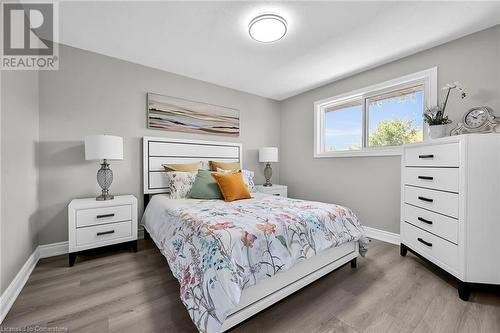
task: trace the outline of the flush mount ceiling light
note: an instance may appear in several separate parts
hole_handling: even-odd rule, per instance
[[[249,27],[249,35],[255,40],[264,43],[270,43],[279,40],[284,37],[287,31],[287,24],[286,20],[282,17],[278,15],[274,14],[264,14],[256,17],[250,22]]]

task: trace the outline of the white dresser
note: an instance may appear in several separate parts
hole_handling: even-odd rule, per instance
[[[402,169],[401,219],[401,256],[406,255],[409,250],[427,259],[459,279],[458,289],[460,298],[467,300],[473,284],[500,284],[500,208],[500,134],[468,134],[427,141],[422,143],[403,146]]]
[[[134,251],[137,251],[137,199],[132,195],[117,196],[112,200],[98,201],[94,198],[76,199],[72,200],[68,207],[68,212],[69,252],[69,266],[73,266],[79,251],[120,243],[129,242]]]

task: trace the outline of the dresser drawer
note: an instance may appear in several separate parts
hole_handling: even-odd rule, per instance
[[[449,144],[433,145],[428,145],[406,148],[404,152],[405,166],[426,166],[449,167],[459,167],[459,143],[447,143]]]
[[[404,188],[404,202],[442,214],[447,215],[451,217],[458,218],[458,194],[416,187],[405,185]]]
[[[84,209],[76,211],[76,228],[95,225],[104,224],[122,221],[131,220],[132,218],[132,205],[122,205],[120,206],[116,206],[96,208]]]
[[[458,246],[440,238],[428,232],[418,228],[408,223],[401,223],[401,236],[403,243],[423,256],[444,268],[447,267],[457,272],[459,267],[458,262],[459,255],[458,250]]]
[[[458,220],[420,208],[407,204],[404,205],[403,217],[404,221],[432,233],[453,243],[458,244]]]
[[[459,168],[435,168],[407,167],[403,169],[403,180],[404,184],[417,186],[434,189],[455,192],[459,191]]]
[[[76,244],[78,247],[92,245],[97,245],[98,243],[102,243],[109,244],[110,241],[117,240],[122,240],[125,238],[130,238],[132,235],[132,221],[126,221],[124,222],[119,222],[102,225],[90,226],[91,227],[78,228],[76,231]]]

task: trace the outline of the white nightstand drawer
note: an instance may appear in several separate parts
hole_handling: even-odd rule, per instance
[[[459,205],[458,194],[427,189],[405,185],[404,188],[404,201],[415,206],[421,207],[438,213],[450,216],[451,217],[458,218]]]
[[[416,226],[452,242],[458,245],[458,220],[420,208],[405,203],[403,215],[405,221]]]
[[[433,145],[429,145],[406,148],[404,157],[406,166],[418,166],[459,167],[459,143],[449,143],[447,144]]]
[[[130,238],[132,235],[132,221],[126,221],[124,222],[119,222],[107,224],[93,226],[81,228],[78,228],[76,232],[76,244],[78,247],[90,245],[97,245],[100,243],[108,243],[109,241],[122,239],[126,238]]]
[[[404,184],[452,192],[458,192],[459,188],[459,168],[435,168],[407,167],[403,171],[403,178]]]
[[[257,191],[263,193],[271,195],[278,196],[287,197],[287,187],[288,186],[275,184],[276,185],[271,186],[267,186],[259,185],[256,186]]]
[[[105,224],[115,222],[130,220],[132,219],[132,205],[123,205],[121,206],[114,206],[98,208],[81,209],[76,211],[76,224],[77,228],[96,225]]]
[[[278,189],[276,190],[268,190],[264,192],[262,193],[264,193],[277,196],[286,196],[286,190]]]
[[[454,272],[458,271],[458,259],[459,255],[458,250],[458,246],[436,236],[428,232],[418,228],[408,223],[402,223],[401,228],[401,235],[403,243],[420,254],[442,267],[446,267],[452,269]]]

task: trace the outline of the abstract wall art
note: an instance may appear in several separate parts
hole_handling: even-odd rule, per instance
[[[148,122],[148,128],[157,129],[161,129],[169,131],[177,131],[209,134],[239,137],[240,125],[239,110],[216,105],[176,98],[152,93],[147,93]]]

